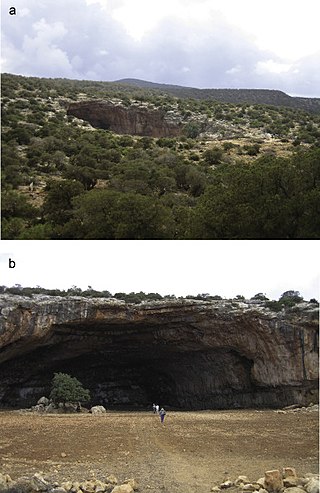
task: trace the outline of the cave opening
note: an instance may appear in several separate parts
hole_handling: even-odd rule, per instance
[[[20,359],[15,360],[7,366],[7,371],[11,372],[11,383],[2,401],[8,405],[25,407],[34,405],[42,395],[49,396],[53,376],[55,372],[64,372],[76,377],[91,391],[91,405],[103,405],[109,409],[127,410],[136,409],[150,409],[153,402],[167,408],[185,410],[235,408],[246,407],[255,388],[251,375],[252,361],[230,348],[217,348],[209,350],[195,350],[183,351],[172,347],[155,351],[141,347],[136,351],[131,352],[126,348],[112,352],[101,349],[77,355],[76,347],[71,354],[58,347],[54,348],[39,348]]]

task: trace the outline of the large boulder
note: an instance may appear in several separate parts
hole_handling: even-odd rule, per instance
[[[93,406],[90,410],[91,413],[95,415],[100,414],[105,414],[107,412],[104,406],[100,405],[96,405],[98,406]]]
[[[265,481],[264,479],[265,489],[270,493],[272,493],[281,491],[283,487],[283,484],[282,475],[279,470],[270,470],[265,472]]]

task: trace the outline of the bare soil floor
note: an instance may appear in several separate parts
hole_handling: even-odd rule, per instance
[[[284,414],[269,410],[239,410],[232,411],[168,412],[164,425],[160,423],[159,417],[151,412],[109,412],[105,415],[95,416],[90,414],[70,415],[41,415],[11,411],[0,412],[0,472],[9,474],[13,479],[36,472],[41,472],[50,479],[60,482],[64,480],[85,480],[94,477],[103,481],[109,473],[116,475],[120,481],[133,477],[140,483],[140,492],[167,493],[209,493],[212,486],[229,478],[236,479],[239,474],[246,475],[253,481],[263,476],[266,470],[290,466],[295,467],[298,475],[318,472],[318,412],[288,412]]]

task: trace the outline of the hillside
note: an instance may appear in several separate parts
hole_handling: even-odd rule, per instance
[[[253,104],[272,105],[280,107],[287,107],[299,109],[315,113],[320,113],[320,98],[312,98],[292,97],[283,92],[278,90],[244,89],[201,89],[176,85],[164,84],[155,83],[138,79],[122,79],[115,82],[130,86],[156,90],[173,95],[179,98],[191,98],[203,100],[214,100],[229,103],[246,103]]]
[[[2,74],[2,239],[175,239],[316,238],[320,236],[319,204],[320,160],[320,116],[300,109],[263,104],[222,102],[217,100],[170,94],[153,87],[139,87],[122,83],[49,79]],[[290,98],[276,91],[252,91],[279,97]],[[189,88],[177,88],[178,93]]]

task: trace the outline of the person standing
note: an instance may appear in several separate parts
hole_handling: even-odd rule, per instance
[[[161,423],[164,423],[164,419],[166,414],[166,410],[165,412],[164,408],[161,408],[160,412],[159,412]]]
[[[153,412],[155,415],[156,411],[156,406],[153,402],[152,409],[153,407]]]
[[[158,403],[155,407],[156,411],[156,413],[159,413],[159,407]]]

